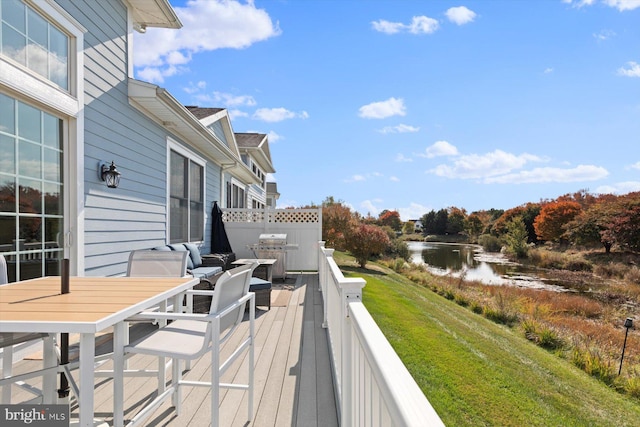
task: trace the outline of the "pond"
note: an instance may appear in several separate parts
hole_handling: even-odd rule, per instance
[[[510,261],[502,254],[484,252],[481,246],[476,245],[433,242],[407,242],[411,255],[411,262],[418,264],[424,264],[432,274],[443,276],[459,277],[464,276],[464,280],[477,281],[491,285],[507,285],[561,291],[569,290],[560,284],[545,277],[543,271]]]

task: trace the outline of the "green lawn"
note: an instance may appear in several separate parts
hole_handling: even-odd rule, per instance
[[[369,269],[361,270],[342,265],[341,270],[348,276],[363,277],[367,283],[363,291],[363,302],[446,425],[451,426],[640,426],[640,401],[619,394],[558,357],[538,347],[504,326],[498,325],[424,288],[389,270],[383,273]]]

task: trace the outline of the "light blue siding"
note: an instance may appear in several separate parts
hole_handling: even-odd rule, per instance
[[[84,202],[84,240],[85,274],[89,276],[102,276],[125,274],[129,251],[136,249],[151,248],[165,243],[167,239],[167,137],[170,133],[129,105],[127,82],[127,7],[119,0],[82,1],[68,0],[55,0],[88,31],[84,39],[84,95],[85,99],[84,120],[84,166],[85,183]],[[220,168],[208,159],[206,174],[206,209],[205,246],[202,251],[207,252],[211,226],[209,217],[212,202],[220,197]],[[100,161],[115,162],[122,176],[119,188],[110,190],[98,177],[97,169]],[[184,144],[178,137],[172,135],[173,139]]]

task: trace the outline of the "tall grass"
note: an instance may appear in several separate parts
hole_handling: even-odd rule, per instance
[[[603,285],[599,290],[585,293],[561,292],[505,286],[494,286],[473,282],[467,282],[451,277],[437,277],[430,274],[424,267],[405,263],[401,273],[413,281],[462,306],[497,323],[521,330],[525,337],[540,346],[568,360],[602,382],[627,395],[638,397],[640,386],[640,331],[630,330],[627,342],[622,373],[618,377],[617,372],[625,331],[622,325],[626,317],[632,316],[633,307],[640,305],[640,283]],[[533,251],[544,258],[546,264],[563,265],[568,260],[543,251]]]
[[[411,272],[421,285],[399,276],[390,269],[371,264],[368,270],[340,266],[346,274],[365,278],[367,284],[363,293],[363,302],[444,422],[453,426],[587,426],[635,426],[640,418],[640,402],[611,391],[580,373],[569,363],[558,361],[556,354],[564,353],[571,343],[557,342],[564,332],[544,320],[548,317],[558,317],[551,304],[529,305],[526,297],[515,295],[503,288],[491,294],[485,288],[458,282],[450,277],[434,277],[419,269]],[[552,351],[543,351],[518,336],[518,323],[512,328],[495,325],[483,318],[486,306],[511,312],[517,307],[539,318],[533,328],[542,344]],[[636,376],[630,374],[613,381],[610,387],[623,390],[631,397]],[[599,362],[593,358],[587,361],[594,373]],[[461,301],[469,301],[466,309]],[[606,366],[606,359],[602,359],[601,366]]]

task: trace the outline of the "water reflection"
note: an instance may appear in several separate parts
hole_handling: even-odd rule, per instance
[[[436,275],[458,277],[464,276],[464,280],[471,280],[493,285],[507,285],[563,291],[568,289],[556,284],[552,284],[537,271],[519,264],[511,262],[501,254],[484,252],[480,246],[464,244],[455,244],[432,242],[408,242],[412,262],[418,264],[425,264],[430,272]]]

